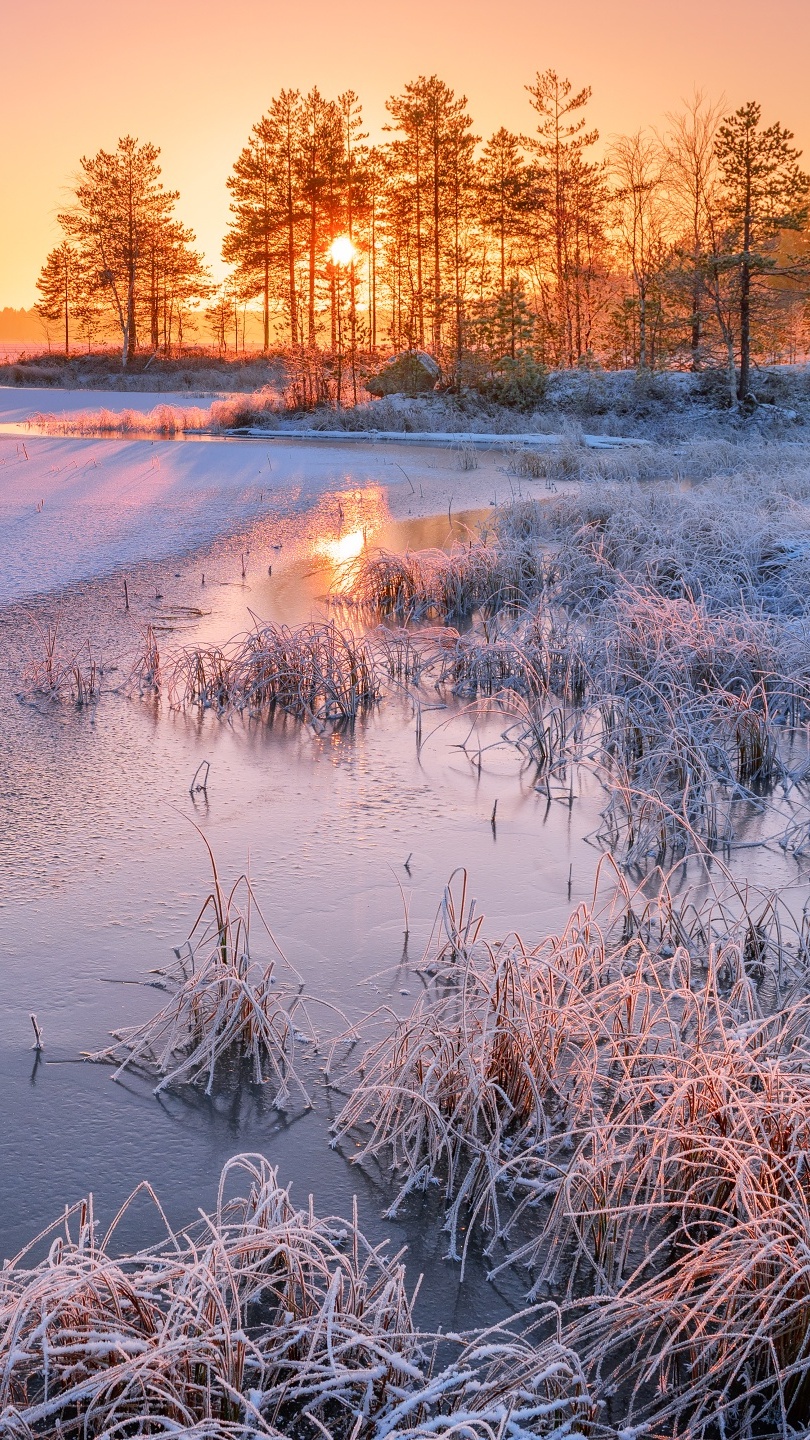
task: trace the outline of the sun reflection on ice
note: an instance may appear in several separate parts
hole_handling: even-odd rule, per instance
[[[387,498],[382,486],[370,485],[361,490],[349,489],[333,492],[324,498],[318,508],[317,524],[320,531],[312,546],[314,553],[323,557],[333,571],[331,586],[333,593],[340,593],[350,584],[356,562],[384,528],[389,520]]]
[[[325,539],[320,542],[319,548],[334,564],[342,564],[356,558],[361,552],[365,543],[365,536],[362,528],[345,534],[337,539]]]

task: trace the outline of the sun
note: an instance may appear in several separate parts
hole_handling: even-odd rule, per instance
[[[343,235],[335,238],[331,244],[329,252],[332,262],[339,266],[348,266],[354,261],[356,254],[355,246],[349,236]]]

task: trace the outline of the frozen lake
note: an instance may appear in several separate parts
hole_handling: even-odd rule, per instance
[[[437,693],[424,695],[424,745],[417,753],[413,707],[392,695],[351,732],[319,736],[300,724],[226,720],[127,694],[123,685],[144,624],[152,624],[162,650],[226,640],[260,618],[294,624],[320,614],[339,566],[365,543],[395,548],[439,546],[477,534],[498,469],[459,475],[447,453],[410,455],[404,479],[390,455],[252,447],[31,437],[22,456],[11,437],[0,441],[3,748],[0,757],[0,902],[3,930],[0,1061],[4,1101],[0,1159],[0,1256],[10,1256],[68,1204],[91,1189],[105,1218],[143,1178],[153,1183],[172,1220],[181,1223],[212,1202],[221,1166],[235,1152],[257,1149],[269,1157],[300,1203],[312,1192],[318,1212],[347,1212],[356,1192],[366,1232],[409,1244],[412,1272],[429,1274],[420,1304],[431,1322],[462,1327],[496,1318],[521,1303],[520,1277],[486,1285],[483,1264],[471,1264],[464,1285],[446,1255],[439,1197],[413,1197],[396,1223],[381,1218],[394,1193],[390,1177],[362,1172],[328,1144],[328,1128],[341,1099],[321,1084],[319,1056],[304,1063],[315,1109],[279,1114],[253,1086],[227,1095],[153,1097],[148,1083],[133,1077],[113,1085],[109,1067],[81,1062],[81,1053],[103,1048],[112,1027],[148,1020],[163,1000],[147,979],[188,936],[211,881],[199,825],[229,883],[246,870],[273,932],[311,995],[340,1010],[352,1022],[381,1007],[408,1014],[421,989],[418,966],[449,874],[464,865],[491,937],[518,930],[530,943],[563,926],[573,906],[591,898],[600,851],[591,841],[605,793],[585,766],[546,794],[513,747],[499,742],[505,721],[495,713],[479,720],[480,768],[459,747],[473,724],[464,707]],[[105,693],[94,708],[19,699],[26,667],[41,645],[40,628],[58,617],[64,654],[89,640],[105,671]],[[784,886],[800,912],[807,889],[803,869],[772,849],[739,851],[733,867],[755,885]],[[144,1241],[155,1218],[146,1204],[126,1221],[132,1240]],[[207,797],[188,793],[201,760],[211,765]],[[33,1055],[29,1012],[36,1012],[46,1043],[42,1058]],[[334,1012],[312,1008],[325,1038],[339,1028]],[[411,908],[406,945],[400,883]]]

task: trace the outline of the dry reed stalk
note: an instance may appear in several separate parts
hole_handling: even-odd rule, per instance
[[[137,686],[139,693],[159,693],[161,689],[162,676],[160,651],[154,629],[150,622],[142,629],[140,648],[132,667],[130,682]]]
[[[38,647],[27,668],[23,679],[25,693],[44,697],[56,701],[70,700],[79,708],[95,703],[99,699],[102,669],[94,655],[89,640],[82,642],[74,652],[67,655],[60,654],[59,643],[61,617],[57,615],[52,623],[41,624],[35,615],[30,615],[31,620],[37,634]]]

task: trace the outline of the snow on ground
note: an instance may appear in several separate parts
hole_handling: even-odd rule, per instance
[[[483,455],[478,470],[460,472],[457,457],[450,448],[408,450],[405,445],[351,447],[336,440],[311,446],[298,443],[216,440],[163,441],[0,435],[0,606],[148,559],[161,559],[199,547],[262,514],[306,507],[327,491],[383,487],[393,517],[420,516],[484,507],[507,493],[511,484],[502,472],[505,458],[497,452]],[[87,397],[64,392],[47,396],[50,409],[84,408]],[[32,413],[31,391],[0,392],[0,407],[12,392],[20,413]],[[109,395],[121,409],[151,396]],[[537,486],[523,480],[524,492]]]

